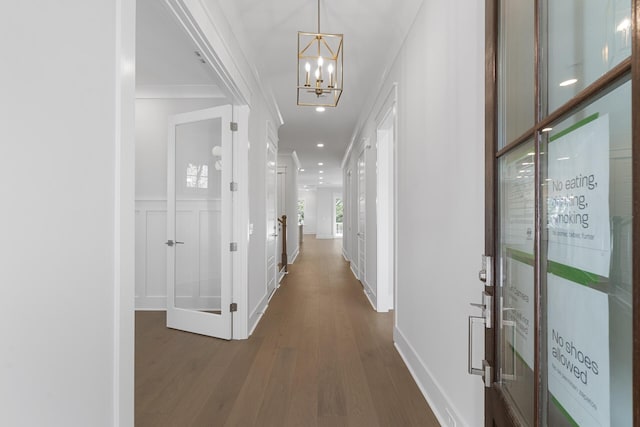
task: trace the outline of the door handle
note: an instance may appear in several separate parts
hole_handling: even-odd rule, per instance
[[[471,303],[470,305],[482,309],[482,316],[469,316],[468,321],[468,373],[474,375],[478,375],[482,376],[486,387],[490,387],[492,380],[491,366],[486,360],[482,360],[482,367],[474,367],[472,359],[473,359],[474,325],[479,324],[483,325],[487,329],[491,328],[492,300],[492,296],[483,291],[482,296],[482,303]]]
[[[175,246],[173,245],[184,244],[184,242],[176,241],[175,242],[172,240],[168,240],[165,244],[170,247],[171,247]]]

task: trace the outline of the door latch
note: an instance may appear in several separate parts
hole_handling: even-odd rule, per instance
[[[481,309],[482,313],[479,319],[481,319],[484,324],[486,329],[490,329],[492,326],[492,296],[486,292],[482,292],[482,303],[470,303],[470,305]]]
[[[481,269],[478,274],[479,280],[483,282],[489,286],[492,284],[493,270],[492,272],[493,266],[493,261],[492,256],[482,255],[482,265]]]

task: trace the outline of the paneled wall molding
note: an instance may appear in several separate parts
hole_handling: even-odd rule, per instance
[[[135,203],[136,237],[135,296],[135,310],[166,310],[166,277],[167,247],[165,243],[167,239],[167,207],[166,200],[152,199],[138,199]],[[178,265],[178,271],[195,271],[196,276],[182,281],[198,287],[198,296],[177,295],[176,300],[179,306],[197,309],[216,309],[220,307],[220,297],[216,290],[219,286],[215,279],[215,263],[208,264],[201,258],[215,252],[215,248],[210,248],[206,240],[207,234],[202,231],[217,221],[211,221],[212,216],[219,215],[221,200],[185,199],[179,201],[179,208],[177,212],[177,229],[185,236],[180,238],[187,241],[184,249],[188,250],[188,256],[177,257],[182,266]],[[187,224],[192,224],[190,229]]]
[[[249,336],[253,334],[253,332],[257,326],[267,309],[269,300],[269,295],[265,294],[257,305],[250,314],[249,319]]]

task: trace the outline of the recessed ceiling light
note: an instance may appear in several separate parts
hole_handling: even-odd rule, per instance
[[[323,148],[324,146],[324,144],[322,143],[318,143],[317,146],[319,148]]]
[[[320,162],[316,165],[320,166],[323,166],[323,162]]]
[[[302,168],[298,170],[301,172],[304,172],[305,170],[306,169]]]
[[[320,170],[319,173],[322,174],[325,172],[322,170]]]
[[[323,107],[319,106],[321,107],[316,107],[316,111],[319,112],[323,112],[325,111],[325,107]]]
[[[560,83],[559,86],[562,87],[569,86],[574,84],[577,83],[578,80],[574,78],[573,78],[566,80]]]

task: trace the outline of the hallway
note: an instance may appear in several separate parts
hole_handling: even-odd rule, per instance
[[[342,240],[319,240],[307,235],[298,258],[273,298],[265,315],[249,340],[228,342],[165,328],[165,312],[136,312],[135,404],[135,426],[439,426],[435,418],[392,343],[393,313],[379,314],[374,312],[340,252]]]

